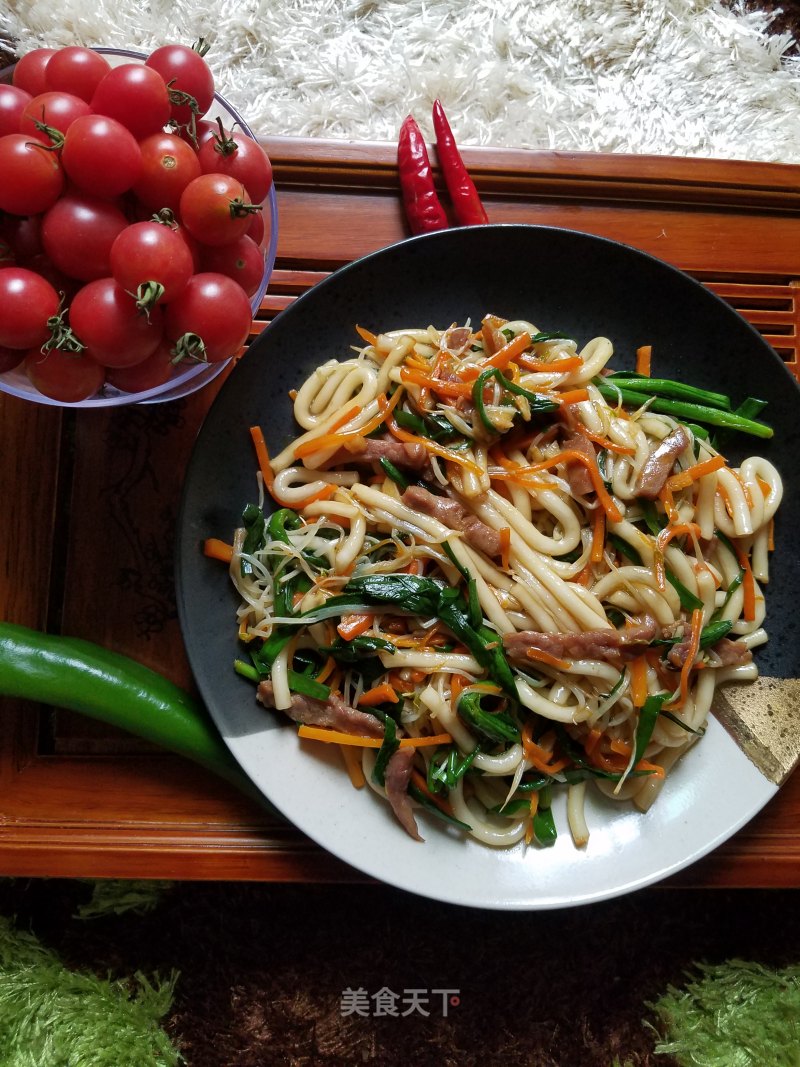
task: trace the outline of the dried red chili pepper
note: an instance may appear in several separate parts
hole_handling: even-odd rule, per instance
[[[451,128],[439,99],[433,104],[433,120],[436,137],[437,154],[452,202],[457,220],[461,225],[477,225],[489,223],[488,217],[474,184],[468,173],[455,141]]]
[[[427,149],[420,129],[413,117],[409,115],[404,121],[401,127],[398,146],[398,168],[405,209],[412,233],[419,234],[448,228],[448,221],[435,188]]]

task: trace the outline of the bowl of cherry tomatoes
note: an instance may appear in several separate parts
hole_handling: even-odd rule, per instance
[[[270,161],[245,121],[214,88],[213,76],[200,51],[178,44],[159,47],[150,54],[106,48],[34,49],[0,74],[0,359],[0,390],[32,402],[81,408],[167,401],[190,394],[215,378],[242,349],[265,292],[275,261],[279,222]]]

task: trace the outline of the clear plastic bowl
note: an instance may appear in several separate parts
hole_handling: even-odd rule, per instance
[[[51,406],[82,409],[111,407],[137,403],[160,403],[184,397],[196,391],[218,376],[231,361],[208,364],[198,363],[177,366],[171,378],[161,386],[141,392],[127,393],[106,384],[97,395],[77,403],[65,404],[51,399],[38,392],[20,368],[0,374],[0,391],[34,402]],[[264,250],[264,273],[260,286],[250,299],[253,315],[257,314],[274,267],[277,247],[278,227],[277,201],[273,185],[264,206],[265,239]],[[213,120],[220,116],[226,129],[232,129],[234,122],[244,134],[255,140],[255,135],[242,117],[219,93],[215,93],[214,102],[205,117]],[[135,51],[98,47],[96,51],[104,54],[113,66],[132,61],[144,62],[147,54]],[[14,65],[0,71],[0,82],[11,82]]]

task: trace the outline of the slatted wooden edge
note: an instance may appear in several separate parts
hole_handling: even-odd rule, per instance
[[[5,619],[87,638],[131,655],[188,687],[193,686],[176,618],[172,570],[172,548],[182,476],[198,428],[222,378],[198,394],[170,405],[68,414],[0,396],[0,606]],[[362,879],[272,814],[186,762],[76,716],[5,699],[0,727],[0,872],[21,875],[337,881]],[[798,287],[800,276],[800,167],[733,162],[469,148],[463,153],[494,222],[525,222],[579,229],[631,244],[688,271],[746,317],[798,376]],[[253,337],[293,301],[344,263],[405,237],[393,145],[272,138],[264,141],[273,161],[281,220],[276,269],[253,326]],[[664,884],[687,886],[800,886],[800,779],[794,777],[761,815],[715,853]]]

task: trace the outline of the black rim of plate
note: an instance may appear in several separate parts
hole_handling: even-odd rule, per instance
[[[407,326],[448,325],[471,314],[473,321],[490,312],[510,318],[526,317],[543,329],[562,329],[582,344],[599,333],[610,337],[615,346],[614,367],[630,369],[637,344],[653,343],[654,375],[682,376],[694,384],[732,394],[735,405],[749,395],[763,395],[770,403],[762,417],[776,427],[773,441],[741,440],[731,453],[768,455],[782,471],[786,491],[777,526],[776,572],[767,589],[769,644],[757,654],[762,673],[777,677],[800,677],[800,643],[797,639],[795,615],[800,586],[793,530],[800,528],[798,481],[790,466],[800,447],[800,390],[778,355],[738,313],[695,279],[647,253],[609,239],[562,228],[503,224],[443,231],[393,244],[344,266],[297,299],[261,335],[222,386],[199,433],[187,471],[179,515],[176,568],[179,617],[189,660],[202,696],[222,734],[238,734],[236,702],[254,704],[253,688],[233,673],[236,598],[225,568],[203,557],[201,547],[206,536],[229,538],[245,504],[256,498],[256,465],[247,427],[261,423],[272,454],[298,433],[286,393],[327,358],[346,358],[357,341],[356,323],[377,331]],[[411,319],[410,301],[423,309]],[[376,321],[379,306],[386,309],[384,319]],[[536,306],[550,313],[545,321]]]

